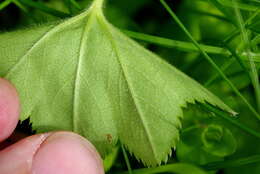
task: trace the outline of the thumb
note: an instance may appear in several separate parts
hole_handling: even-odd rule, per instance
[[[65,174],[104,174],[103,166],[102,165],[102,161],[100,157],[93,146],[87,141],[83,138],[76,134],[68,132],[55,132],[57,133],[41,134],[32,136],[22,140],[0,152],[0,168],[1,174]]]

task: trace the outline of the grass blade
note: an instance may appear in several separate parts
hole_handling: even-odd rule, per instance
[[[21,4],[18,0],[12,0],[14,4],[18,7],[23,11],[29,15],[29,12],[25,6]]]
[[[11,1],[13,0],[6,0],[0,3],[0,10],[4,9],[6,7],[13,2]]]
[[[165,1],[166,0],[160,0],[161,3],[171,16],[177,23],[185,33],[190,39],[196,47],[200,50],[202,54],[206,59],[217,71],[220,75],[229,85],[232,89],[242,100],[248,107],[250,110],[259,121],[260,121],[260,116],[254,108],[239,91],[234,85],[227,77],[223,72],[215,63],[212,59],[201,47],[198,42],[197,42],[186,28],[175,14],[168,5]]]
[[[256,98],[257,108],[259,112],[260,110],[260,89],[258,73],[257,74],[256,66],[254,62],[250,53],[251,51],[249,38],[246,30],[245,29],[243,19],[240,12],[238,8],[238,3],[234,0],[233,0],[233,4],[234,6],[235,12],[239,25],[242,34],[242,38],[245,43],[245,48],[247,56],[249,61],[251,72],[249,73],[251,78],[254,89],[255,94]]]
[[[260,13],[260,9],[259,9],[253,13],[245,22],[243,25],[245,28],[252,29],[251,26],[255,24],[251,24],[252,20]],[[234,29],[226,38],[223,42],[226,43],[230,42],[230,41],[238,35],[240,34],[241,30],[238,28]]]
[[[194,52],[199,51],[199,49],[192,43],[183,41],[179,41],[165,38],[160,37],[146,34],[138,32],[131,31],[127,30],[122,30],[125,34],[132,38],[140,40],[159,45],[171,48],[175,48],[183,51]],[[208,52],[208,53],[226,55],[231,55],[231,53],[227,50],[224,48],[200,44],[200,45],[203,49],[204,50]]]
[[[235,62],[235,60],[236,59],[232,58],[230,59],[224,63],[221,67],[221,69],[223,72]],[[212,77],[208,79],[204,84],[204,86],[208,87],[209,86],[219,77],[219,73],[214,74],[216,75],[210,76]]]
[[[209,17],[213,17],[221,21],[225,21],[226,22],[231,23],[233,22],[229,20],[231,19],[229,19],[224,16],[210,13],[210,12],[203,11],[195,9],[187,9],[189,10],[193,13],[200,15],[208,16]]]
[[[74,0],[70,0],[70,3],[78,10],[82,10],[81,6],[77,3],[78,2]]]
[[[250,79],[250,73],[249,73],[247,68],[243,61],[242,61],[240,57],[233,48],[228,45],[229,44],[224,43],[225,47],[231,52],[233,57],[234,57],[239,64],[243,70],[248,76]]]
[[[78,3],[74,0],[63,0],[65,5],[66,5],[71,15],[72,13],[73,15],[74,9],[78,12],[78,11],[82,10],[82,9]]]
[[[225,17],[229,19],[232,24],[236,25],[235,19],[233,14],[232,14],[230,10],[229,10],[225,7],[219,2],[216,0],[209,0],[211,4],[215,6],[219,11],[225,15]]]
[[[231,116],[227,113],[209,104],[200,104],[202,108],[204,108],[206,110],[210,111],[214,113],[218,116],[226,120],[238,128],[251,135],[257,138],[260,138],[260,133],[254,130],[240,122],[234,119],[236,117],[229,117]]]
[[[256,52],[258,48],[257,46],[260,42],[260,34],[258,35],[252,40],[251,41],[252,48],[253,48]]]
[[[128,174],[132,174],[132,170],[130,162],[126,151],[123,145],[121,143],[121,147],[125,161],[127,166],[128,172]]]
[[[227,48],[227,44],[234,38],[238,35],[240,34],[241,30],[238,28],[234,29],[223,41],[223,45],[226,45]],[[245,22],[243,26],[247,28],[249,28],[250,24],[255,17],[260,13],[260,9],[258,10],[251,15]],[[210,79],[203,85],[208,86],[214,82],[219,76],[219,74],[216,74],[210,78]],[[222,71],[225,71],[233,62],[234,64],[234,58],[232,62],[232,60],[227,61],[222,67]],[[234,56],[240,56],[233,50],[234,51],[230,50],[229,50],[233,55]],[[253,40],[252,43],[253,45]],[[255,57],[254,60],[255,62]],[[259,55],[258,57],[260,57]],[[244,59],[243,57],[242,59]],[[241,65],[241,62],[240,63]]]
[[[251,11],[256,11],[260,8],[259,7],[248,4],[237,2],[237,6],[236,4],[237,8],[238,8],[242,10]],[[225,6],[233,8],[234,6],[233,2],[229,0],[216,0],[224,6]]]
[[[126,30],[120,30],[123,32],[128,36],[133,38],[139,40],[154,44],[170,48],[174,48],[182,51],[193,52],[198,52],[200,51],[194,44],[190,42],[180,41],[175,40],[161,37],[145,34],[143,33]],[[220,47],[213,46],[202,44],[200,44],[200,46],[205,52],[213,54],[216,54],[228,56],[232,55],[232,54],[228,49]],[[260,57],[251,53],[255,62],[260,62]],[[248,60],[242,53],[241,58],[243,60]]]

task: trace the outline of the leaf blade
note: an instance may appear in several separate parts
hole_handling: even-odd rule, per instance
[[[232,113],[233,111],[216,97],[196,82],[146,49],[127,37],[107,22],[98,6],[92,6],[90,10],[58,24],[52,28],[48,26],[42,31],[41,27],[33,29],[27,33],[40,32],[37,36],[24,35],[26,43],[24,47],[22,42],[12,47],[0,47],[0,52],[6,53],[0,56],[0,62],[1,76],[7,73],[11,67],[11,70],[6,77],[14,83],[21,95],[22,107],[22,119],[30,118],[34,128],[40,132],[55,130],[73,130],[89,139],[102,154],[106,154],[119,140],[133,153],[147,165],[153,166],[167,160],[168,156],[177,143],[179,136],[178,130],[181,126],[182,107],[186,107],[187,103],[208,102]],[[13,44],[17,41],[17,32],[1,34],[1,38],[9,38]],[[23,47],[17,54],[7,55],[18,46]],[[14,62],[8,62],[8,57],[14,57]],[[27,30],[19,32],[23,34]],[[0,43],[5,41],[0,39]]]

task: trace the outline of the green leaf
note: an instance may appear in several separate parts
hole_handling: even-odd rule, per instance
[[[234,112],[219,99],[199,84],[181,72],[135,42],[127,37],[109,23],[103,15],[101,5],[103,1],[95,0],[88,10],[79,15],[56,24],[36,27],[0,35],[0,75],[12,81],[19,91],[22,104],[21,120],[27,119],[29,116],[35,130],[42,132],[53,130],[71,130],[84,136],[90,140],[103,155],[110,151],[119,139],[137,158],[142,160],[147,165],[155,165],[167,160],[167,156],[171,153],[171,148],[175,146],[179,138],[179,129],[181,125],[182,109],[187,103],[208,102],[232,113]]]
[[[218,119],[213,116],[209,116],[207,113],[202,111],[200,107],[196,107],[193,105],[188,107],[190,108],[189,109],[185,109],[184,113],[184,117],[182,122],[183,128],[181,131],[180,141],[178,143],[176,149],[176,155],[179,162],[191,163],[194,164],[199,165],[203,165],[212,162],[221,161],[224,159],[221,157],[219,157],[212,154],[204,150],[204,146],[202,141],[201,136],[202,133],[205,128],[206,127],[213,122],[214,123],[218,121]]]
[[[198,165],[202,165],[206,164],[210,162],[222,161],[223,159],[223,158],[216,156],[210,153],[209,153],[202,148],[203,146],[198,135],[192,133],[189,135],[184,136],[186,137],[182,137],[181,141],[178,144],[176,150],[177,157],[180,162],[190,163]],[[189,143],[187,139],[187,138],[191,138],[190,142],[191,141],[193,141],[193,143]],[[196,137],[191,137],[194,136]]]
[[[204,147],[204,150],[212,154],[217,156],[222,157],[229,155],[235,152],[236,150],[237,145],[236,140],[230,130],[219,125],[215,125],[213,124],[211,125],[210,125],[203,131],[201,136]]]

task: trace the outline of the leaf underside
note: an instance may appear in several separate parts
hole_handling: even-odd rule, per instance
[[[19,90],[22,107],[21,120],[26,120],[29,116],[35,130],[42,132],[53,130],[71,130],[82,135],[90,140],[97,148],[102,155],[106,154],[119,141],[125,145],[135,156],[148,166],[153,166],[167,160],[168,156],[171,152],[171,148],[175,147],[179,137],[179,129],[181,125],[182,109],[187,103],[208,102],[232,113],[232,110],[206,89],[184,74],[135,42],[127,37],[109,23],[106,20],[102,13],[92,8],[79,15],[56,24],[51,24],[8,33],[0,34],[0,76],[9,79]]]

